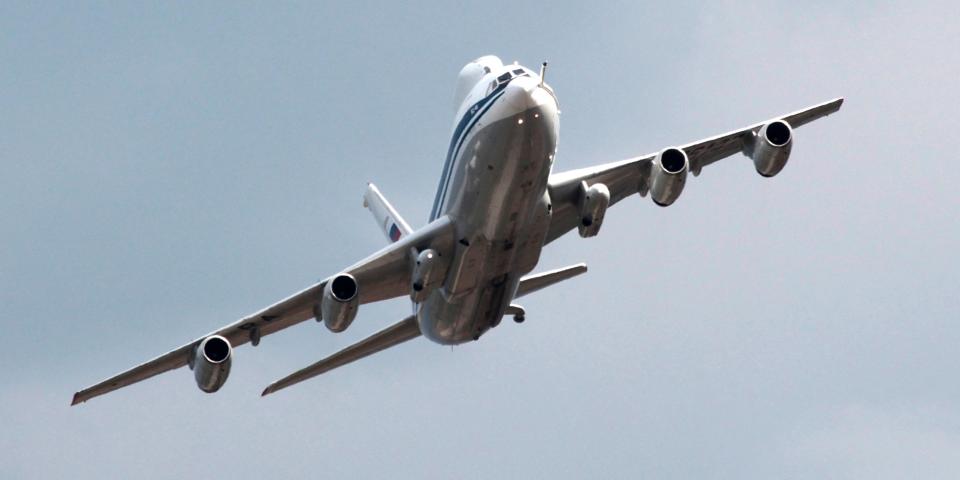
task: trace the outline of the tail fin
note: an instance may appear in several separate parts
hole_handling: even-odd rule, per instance
[[[370,210],[376,220],[387,237],[391,242],[395,242],[401,238],[412,233],[412,229],[391,204],[385,198],[374,184],[369,183],[363,198],[363,205]]]

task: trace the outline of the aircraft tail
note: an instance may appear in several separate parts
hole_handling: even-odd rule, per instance
[[[413,231],[409,225],[386,199],[374,184],[369,183],[363,198],[363,206],[369,209],[380,226],[384,233],[391,242],[395,242],[408,235]]]

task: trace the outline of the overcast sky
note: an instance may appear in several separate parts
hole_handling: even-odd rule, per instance
[[[484,2],[470,6],[444,2],[262,6],[184,2],[67,5],[62,2],[3,2],[0,6],[0,300],[4,317],[0,361],[0,478],[597,478],[956,478],[960,473],[960,308],[957,301],[960,228],[957,157],[960,62],[960,8],[956,2],[780,2],[644,5],[639,2]],[[663,209],[640,197],[617,204],[596,239],[568,237],[546,248],[539,270],[587,261],[590,273],[524,299],[527,323],[505,322],[478,342],[450,349],[419,339],[264,399],[258,395],[267,384],[402,318],[409,308],[403,299],[364,307],[349,332],[337,335],[310,321],[237,351],[230,380],[215,396],[201,393],[185,368],[70,408],[73,392],[252,312],[344,267],[383,245],[383,236],[360,202],[367,181],[374,181],[415,227],[426,222],[450,133],[455,75],[464,63],[485,53],[532,66],[545,59],[562,108],[558,171],[615,160],[716,134],[839,96],[847,97],[841,112],[798,130],[789,166],[775,179],[760,178],[746,158],[730,158],[691,180],[676,205]]]

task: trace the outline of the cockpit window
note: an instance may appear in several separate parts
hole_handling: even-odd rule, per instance
[[[499,85],[503,85],[508,83],[514,78],[521,76],[529,76],[529,73],[522,69],[514,69],[514,70],[505,72],[492,81],[488,91],[492,91],[494,89]]]

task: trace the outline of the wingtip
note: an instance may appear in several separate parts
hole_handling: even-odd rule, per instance
[[[82,403],[82,400],[80,400],[80,393],[78,392],[76,393],[75,393],[72,399],[71,404],[70,406],[74,406],[80,403]]]
[[[261,397],[264,397],[274,392],[275,390],[273,386],[274,385],[271,385],[264,389],[261,394]]]

